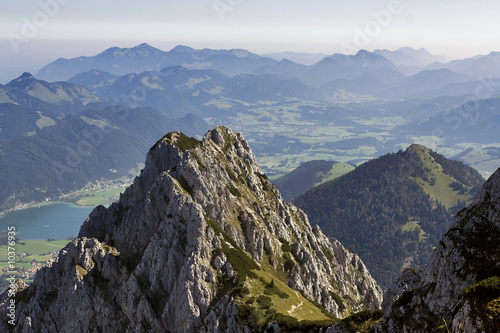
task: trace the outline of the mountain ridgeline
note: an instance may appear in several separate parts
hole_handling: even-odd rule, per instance
[[[443,234],[447,231],[452,219],[452,215],[469,203],[484,181],[477,171],[461,162],[450,160],[420,145],[412,145],[405,151],[388,154],[362,164],[353,171],[339,178],[317,186],[296,199],[294,203],[305,211],[312,224],[318,224],[328,236],[336,238],[352,251],[361,257],[375,278],[382,287],[388,287],[404,267],[423,267]]]
[[[35,79],[30,73],[25,73],[13,80],[6,85],[0,85],[0,146],[12,139],[27,135],[32,135],[41,129],[55,124],[59,119],[69,114],[75,114],[87,108],[97,108],[103,104],[102,100],[82,86],[66,82],[49,83],[44,81]]]
[[[306,162],[291,172],[272,181],[278,188],[284,199],[288,201],[291,201],[308,190],[322,183],[340,176],[354,169],[354,165],[340,163],[332,161],[317,160]]]
[[[311,227],[305,214],[299,209],[283,200],[277,189],[259,168],[247,143],[240,134],[222,126],[208,132],[201,142],[177,132],[169,133],[155,144],[148,153],[144,169],[118,201],[107,208],[97,206],[81,228],[78,238],[67,245],[52,266],[41,269],[29,287],[20,285],[15,296],[16,306],[14,331],[38,331],[91,332],[95,331],[210,332],[247,332],[286,329],[310,329],[329,326],[357,312],[368,313],[370,318],[380,318],[381,290],[360,259],[335,240],[329,240],[318,227]],[[1,294],[0,317],[7,318],[8,294]],[[10,326],[2,319],[0,330],[7,331]]]

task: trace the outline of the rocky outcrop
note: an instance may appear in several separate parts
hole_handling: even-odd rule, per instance
[[[82,226],[78,238],[65,247],[52,267],[40,270],[32,284],[16,294],[16,332],[73,332],[115,331],[138,332],[249,332],[261,329],[271,322],[279,326],[283,321],[299,323],[307,319],[336,317],[343,318],[359,310],[378,309],[381,303],[381,291],[359,258],[345,249],[338,241],[328,239],[318,227],[312,228],[303,212],[282,199],[278,191],[258,166],[248,144],[240,134],[221,126],[207,133],[201,142],[177,132],[168,134],[154,145],[148,153],[145,168],[115,204],[107,208],[97,207]],[[3,319],[9,299],[4,293],[0,299]],[[0,330],[5,331],[10,326],[2,320]]]
[[[500,250],[499,246],[500,236],[500,168],[485,184],[482,190],[470,206],[459,212],[451,228],[440,241],[426,267],[419,271],[406,270],[385,294],[383,306],[384,314],[383,322],[376,328],[378,332],[500,332]]]

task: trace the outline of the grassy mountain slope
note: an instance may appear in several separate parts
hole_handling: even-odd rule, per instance
[[[460,162],[450,160],[422,146],[412,145],[407,150],[389,154],[365,163],[349,173],[335,180],[317,186],[296,199],[294,203],[307,213],[312,224],[317,224],[330,236],[335,237],[353,252],[358,253],[381,286],[386,287],[399,273],[402,268],[420,266],[426,262],[433,248],[448,228],[453,214],[469,202],[484,180],[477,171]]]

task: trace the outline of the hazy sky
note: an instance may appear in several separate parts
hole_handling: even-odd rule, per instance
[[[424,47],[432,53],[444,55],[454,58],[462,58],[500,50],[500,0],[469,1],[461,0],[356,0],[352,1],[324,0],[187,0],[181,1],[159,0],[21,0],[2,0],[0,15],[0,69],[4,74],[24,68],[34,72],[45,64],[59,57],[69,58],[84,55],[94,55],[111,46],[129,47],[145,42],[167,51],[179,43],[196,48],[244,48],[257,53],[288,51],[319,53],[353,52],[361,48],[371,50],[382,48],[393,50],[403,46]]]

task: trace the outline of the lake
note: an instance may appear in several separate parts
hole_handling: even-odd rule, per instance
[[[23,239],[46,239],[50,238],[59,239],[65,239],[71,236],[75,238],[78,234],[81,226],[94,207],[85,207],[79,206],[69,203],[53,203],[34,207],[16,211],[10,212],[0,219],[0,231],[7,231],[8,227],[14,225],[19,233],[17,237]]]

